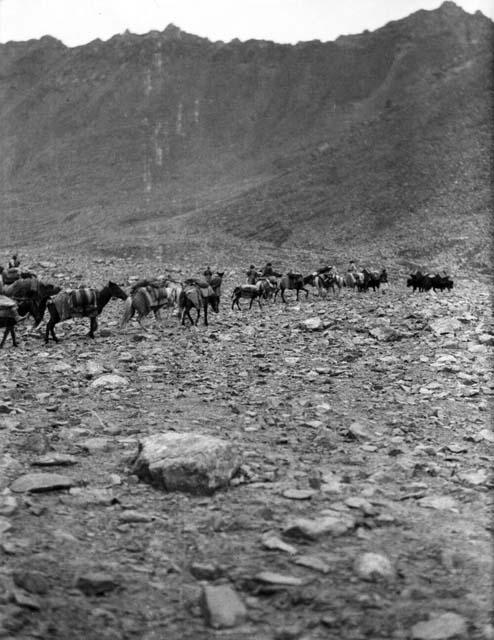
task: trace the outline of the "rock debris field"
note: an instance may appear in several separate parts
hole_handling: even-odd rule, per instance
[[[227,271],[219,315],[211,314],[209,327],[184,328],[165,310],[162,325],[147,317],[144,332],[134,320],[120,331],[121,301],[112,301],[102,314],[95,341],[87,339],[88,319],[58,324],[59,344],[44,345],[40,335],[19,327],[20,346],[14,350],[8,341],[0,355],[0,638],[86,640],[156,640],[228,638],[234,640],[403,639],[422,640],[465,639],[492,640],[492,465],[494,438],[489,419],[494,384],[489,369],[494,336],[488,288],[481,282],[455,279],[453,292],[414,294],[405,286],[405,274],[390,273],[391,285],[385,294],[342,292],[339,298],[320,299],[313,294],[297,303],[291,291],[288,304],[272,303],[239,312],[230,310],[232,288],[244,280],[239,270]],[[45,279],[75,287],[82,283],[74,268],[56,264],[37,271]],[[101,260],[87,264],[98,284],[119,273],[122,264]]]

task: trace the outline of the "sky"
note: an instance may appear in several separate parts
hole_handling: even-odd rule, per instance
[[[284,43],[313,40],[330,41],[341,35],[360,33],[366,29],[373,31],[391,20],[400,19],[420,9],[436,9],[443,0],[0,0],[0,42],[19,41],[50,35],[70,46],[78,46],[98,38],[105,40],[128,29],[133,33],[142,34],[154,30],[162,31],[170,22],[190,33],[214,40],[230,41],[235,38],[242,40],[261,39]],[[457,0],[456,3],[471,14],[478,10],[494,20],[494,0]]]

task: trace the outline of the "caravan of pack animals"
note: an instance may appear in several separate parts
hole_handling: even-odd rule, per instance
[[[207,267],[200,278],[191,277],[180,282],[164,277],[137,280],[131,285],[129,293],[125,291],[123,286],[111,281],[101,288],[81,287],[64,291],[58,284],[41,281],[34,272],[22,270],[18,256],[14,253],[7,269],[0,265],[0,327],[4,329],[0,349],[10,334],[13,346],[17,346],[15,327],[31,316],[34,320],[34,329],[39,328],[48,310],[48,319],[44,332],[45,343],[58,340],[54,329],[57,323],[73,318],[87,317],[90,323],[88,336],[93,339],[98,326],[98,318],[110,300],[119,299],[124,302],[124,309],[119,327],[124,328],[134,316],[141,327],[143,319],[153,311],[156,320],[161,321],[160,312],[161,308],[169,308],[182,324],[197,325],[202,314],[204,325],[208,326],[208,308],[218,314],[224,273]],[[343,289],[354,290],[359,293],[385,291],[388,284],[388,275],[385,267],[380,270],[360,269],[352,259],[344,274],[339,274],[334,266],[324,266],[307,275],[290,271],[284,274],[275,270],[270,261],[260,271],[252,264],[246,272],[246,283],[234,286],[231,296],[231,309],[243,310],[239,301],[246,299],[250,310],[255,300],[261,310],[263,303],[274,303],[278,299],[287,304],[286,291],[294,291],[297,302],[301,291],[309,297],[309,286],[313,287],[318,298],[326,298],[329,292],[338,297]],[[406,286],[418,292],[452,290],[454,283],[448,275],[423,273],[416,271],[406,280]]]

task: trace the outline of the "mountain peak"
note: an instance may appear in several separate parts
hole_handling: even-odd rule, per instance
[[[172,23],[169,23],[165,29],[164,28],[163,34],[166,38],[171,40],[173,39],[177,39],[175,40],[181,39],[183,33],[181,29]]]

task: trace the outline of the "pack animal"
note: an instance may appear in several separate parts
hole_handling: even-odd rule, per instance
[[[19,346],[16,337],[15,328],[18,322],[15,311],[17,307],[17,314],[23,317],[30,313],[34,315],[36,312],[36,303],[31,299],[27,299],[17,304],[16,302],[4,296],[0,296],[0,328],[5,328],[4,333],[0,345],[2,349],[9,334],[12,339],[12,343],[14,347]]]
[[[370,288],[372,288],[374,292],[379,289],[382,283],[388,283],[388,278],[386,268],[382,268],[381,272],[375,271],[369,271],[365,269],[363,271],[363,281],[361,290],[366,291]]]
[[[254,284],[240,285],[235,288],[232,294],[232,303],[231,308],[234,309],[235,304],[240,311],[241,309],[239,302],[241,298],[250,299],[249,309],[251,310],[254,300],[257,300],[258,306],[262,309],[260,298],[267,299],[269,292],[275,291],[275,287],[268,278],[261,278]]]
[[[178,283],[167,280],[163,281],[142,281],[133,287],[130,295],[124,303],[124,311],[120,325],[123,328],[137,312],[137,321],[143,329],[142,321],[152,310],[156,321],[161,321],[160,310],[164,307],[178,308],[178,301],[182,286]]]
[[[109,281],[107,285],[100,290],[87,288],[62,292],[58,293],[47,305],[50,316],[45,332],[45,343],[48,343],[50,335],[55,342],[59,342],[53,330],[57,323],[75,317],[88,317],[90,320],[90,329],[88,333],[88,337],[93,338],[98,326],[97,318],[111,299],[117,299],[126,300],[128,296],[124,290],[116,283]]]
[[[283,302],[286,303],[285,292],[287,290],[296,290],[296,300],[299,300],[300,291],[304,291],[307,299],[309,293],[304,284],[309,284],[311,277],[311,275],[305,277],[301,274],[288,273],[283,276],[282,277],[279,283],[279,291]],[[277,290],[274,297],[276,298],[278,292]]]
[[[26,278],[20,278],[9,285],[4,285],[0,291],[4,296],[5,294],[19,303],[26,300],[30,300],[33,302],[28,313],[32,315],[34,319],[33,329],[37,328],[43,319],[46,308],[47,302],[51,297],[59,293],[61,289],[59,286],[43,282],[34,277],[28,277]]]
[[[202,309],[203,317],[204,325],[208,327],[208,308],[210,307],[215,313],[219,313],[219,307],[223,274],[221,271],[211,278],[210,284],[194,279],[189,279],[184,282],[183,288],[179,296],[179,315],[182,325],[186,324],[184,319],[188,318],[191,324],[197,326]],[[192,309],[196,310],[197,315],[194,321],[190,313]]]

